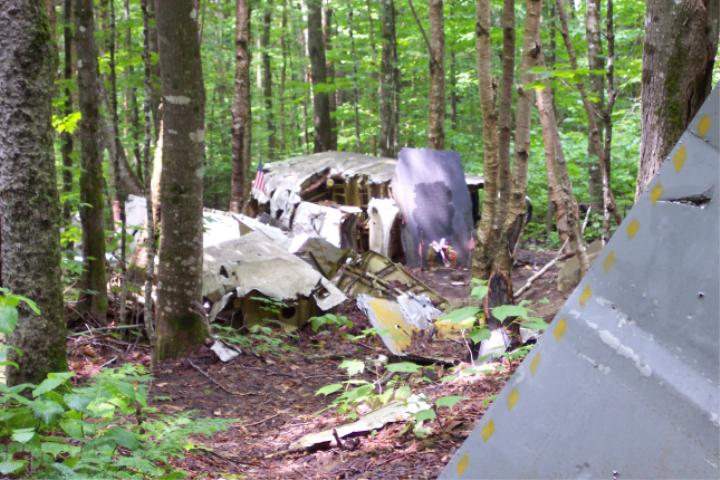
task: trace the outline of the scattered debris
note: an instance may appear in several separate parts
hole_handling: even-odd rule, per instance
[[[365,313],[372,326],[376,329],[383,342],[390,351],[396,355],[402,355],[407,348],[411,345],[412,334],[417,328],[406,321],[403,317],[400,305],[396,302],[382,298],[373,297],[366,294],[360,294],[357,299],[358,308]]]
[[[229,345],[221,341],[216,339],[210,348],[210,350],[214,352],[222,362],[226,363],[231,361],[242,353],[238,348]]]
[[[330,446],[333,441],[337,442],[336,438],[342,439],[349,436],[365,433],[379,429],[390,423],[407,421],[412,415],[420,411],[430,409],[430,405],[423,396],[413,394],[405,400],[392,402],[380,408],[361,417],[355,422],[343,425],[319,432],[306,435],[290,445],[289,451],[308,450]]]

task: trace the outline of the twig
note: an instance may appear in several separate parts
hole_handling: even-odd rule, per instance
[[[188,360],[189,364],[196,370],[209,380],[215,385],[223,391],[228,394],[234,396],[248,396],[259,395],[253,392],[244,393],[234,392],[228,389],[199,367],[190,360]]]
[[[227,457],[212,450],[211,449],[201,448],[200,451],[210,454],[227,462],[237,465],[262,466],[256,462],[251,462],[239,460]]]
[[[581,236],[583,235],[588,223],[589,218],[591,210],[592,210],[592,205],[590,205],[587,210],[586,213],[580,232]]]
[[[242,427],[251,427],[259,425],[268,421],[284,413],[285,413],[285,411],[281,411],[274,414],[259,421],[248,424],[243,424]]]
[[[101,365],[100,368],[103,368],[111,364],[117,360],[118,358],[116,355],[109,360]]]
[[[573,252],[564,254],[562,253],[568,241],[567,238],[563,245],[560,249],[558,255],[549,262],[544,266],[536,273],[528,279],[526,283],[519,289],[515,292],[515,296],[518,297],[528,290],[533,283],[550,269],[554,265],[559,261],[573,256],[577,253]]]
[[[437,64],[439,63],[435,57],[434,59],[433,51],[429,41],[428,37],[422,24],[418,16],[414,6],[412,0],[407,0],[410,7],[415,20],[420,30],[423,37],[428,50],[428,54],[431,62]]]
[[[112,331],[124,330],[133,329],[145,329],[144,325],[123,325],[108,327],[91,328],[86,325],[87,331],[83,331],[70,334],[67,338],[79,336],[83,336],[88,334],[92,335],[99,332]]]
[[[332,431],[333,435],[338,447],[344,450],[346,448],[345,447],[338,434],[336,429],[334,427]]]

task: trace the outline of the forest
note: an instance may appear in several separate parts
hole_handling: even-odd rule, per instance
[[[584,306],[593,296],[584,274],[613,268],[616,250],[603,250],[617,232],[632,240],[640,228],[629,212],[643,201],[714,206],[715,184],[699,193],[669,200],[675,190],[654,180],[667,158],[677,173],[695,158],[686,130],[717,150],[718,114],[710,92],[720,79],[720,4],[713,0],[55,0],[0,0],[0,349],[0,477],[12,478],[461,478],[473,459],[450,460],[518,372],[537,371],[540,354],[530,357],[547,330],[558,343],[567,328],[559,314],[569,297]],[[716,231],[699,250],[720,251]],[[496,425],[487,422],[480,435],[486,443]],[[511,411],[520,397],[512,390],[506,404]],[[716,290],[719,265],[707,277]],[[704,300],[712,316],[716,294]]]

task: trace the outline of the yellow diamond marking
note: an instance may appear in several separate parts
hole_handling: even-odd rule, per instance
[[[632,240],[636,235],[638,232],[640,227],[640,223],[637,219],[633,219],[628,225],[626,230],[628,238]]]
[[[530,364],[530,371],[532,376],[535,376],[536,373],[538,368],[541,361],[541,354],[538,352],[533,359]]]
[[[463,476],[469,464],[470,459],[468,454],[464,454],[458,462],[456,466],[456,470],[457,474],[459,477]]]
[[[614,266],[616,259],[616,255],[614,251],[610,251],[606,257],[603,262],[603,269],[605,273],[609,272],[610,269]]]
[[[566,320],[561,318],[558,322],[553,332],[553,337],[554,335],[555,340],[559,342],[562,339],[566,332],[567,328],[567,324]]]
[[[583,307],[592,296],[592,291],[590,286],[589,285],[584,288],[579,298],[579,304]]]
[[[658,183],[651,189],[650,196],[650,198],[653,205],[657,203],[657,202],[660,198],[663,192],[663,188],[662,184]]]
[[[484,441],[485,442],[486,442],[491,438],[494,433],[495,427],[494,422],[491,418],[487,424],[483,427],[481,431],[481,435]]]
[[[672,159],[673,164],[677,173],[682,169],[687,157],[687,151],[685,146],[681,145],[677,150],[674,155]]]
[[[711,127],[712,123],[710,115],[706,114],[701,117],[701,118],[697,125],[697,131],[698,135],[702,138],[706,137]]]
[[[515,406],[518,402],[520,398],[519,392],[517,388],[513,388],[507,398],[507,406],[508,410],[512,411]]]

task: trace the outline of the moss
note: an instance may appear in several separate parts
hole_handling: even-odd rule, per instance
[[[209,333],[205,322],[200,316],[193,314],[185,314],[161,319],[159,320],[166,323],[164,331],[170,333],[166,335],[158,333],[156,341],[155,360],[159,361],[177,358],[185,356],[203,344]]]

